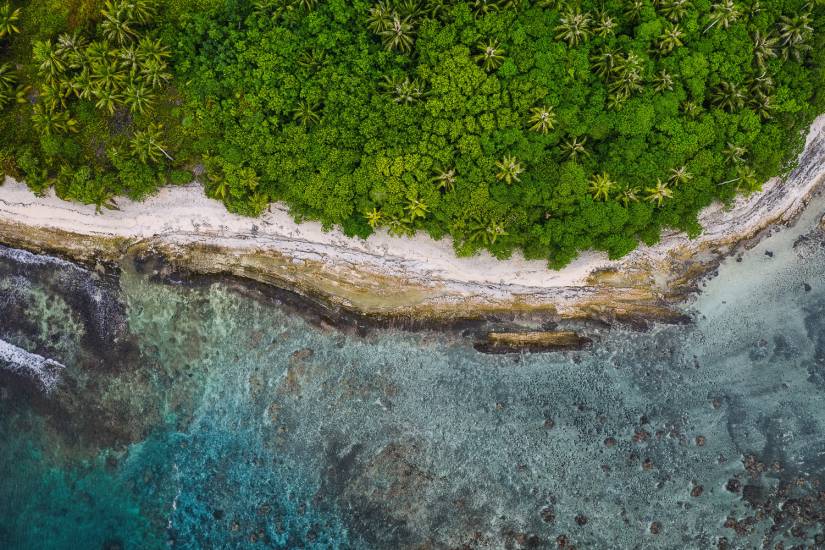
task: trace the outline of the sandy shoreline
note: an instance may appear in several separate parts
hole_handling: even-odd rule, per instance
[[[621,260],[611,261],[602,253],[586,252],[561,271],[548,270],[544,261],[527,261],[519,256],[500,262],[486,253],[470,258],[455,258],[450,240],[435,241],[423,234],[410,238],[392,238],[383,231],[365,240],[347,237],[336,230],[325,233],[317,222],[296,224],[283,206],[274,204],[262,218],[252,219],[228,213],[220,202],[207,198],[198,184],[166,188],[142,203],[117,199],[119,210],[96,214],[94,207],[64,202],[52,195],[36,198],[24,185],[8,178],[0,190],[0,242],[25,248],[62,253],[68,256],[114,260],[134,248],[161,253],[177,266],[204,273],[230,273],[298,291],[363,313],[385,315],[464,316],[512,310],[549,313],[562,317],[612,317],[637,312],[642,316],[666,310],[702,274],[710,269],[739,242],[751,238],[770,225],[794,219],[825,173],[825,114],[813,123],[797,168],[784,181],[776,177],[765,184],[761,193],[739,199],[729,211],[715,204],[699,215],[705,233],[693,241],[678,233],[667,233],[655,247],[642,247]]]

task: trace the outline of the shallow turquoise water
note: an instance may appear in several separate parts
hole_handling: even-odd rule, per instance
[[[0,249],[0,338],[23,350],[64,363],[57,389],[46,394],[33,378],[5,370],[0,379],[0,548],[471,548],[750,548],[815,544],[825,533],[825,315],[825,236],[813,226],[816,212],[810,211],[795,229],[783,231],[737,260],[730,259],[687,308],[695,322],[682,326],[658,326],[646,332],[590,328],[597,345],[587,352],[494,356],[479,354],[461,332],[375,329],[362,336],[326,327],[271,298],[228,282],[189,284],[156,281],[150,274],[99,275],[57,260]]]

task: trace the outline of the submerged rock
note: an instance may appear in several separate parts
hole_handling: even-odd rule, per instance
[[[486,353],[505,353],[534,352],[568,350],[580,350],[588,347],[592,344],[592,340],[573,331],[538,331],[534,332],[488,332],[483,340],[474,345],[476,350]]]

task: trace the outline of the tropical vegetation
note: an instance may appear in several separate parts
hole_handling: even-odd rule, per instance
[[[200,180],[206,192],[235,212],[256,217],[273,201],[284,201],[298,220],[314,219],[360,238],[383,228],[397,236],[425,231],[435,238],[451,236],[458,254],[469,255],[484,247],[502,259],[517,251],[560,268],[585,249],[598,249],[618,258],[642,242],[654,243],[665,226],[699,234],[698,211],[717,199],[728,203],[739,193],[757,191],[760,182],[790,170],[812,119],[825,108],[825,7],[809,0],[173,0],[162,4],[156,0],[0,0],[0,168],[41,193],[52,187],[63,198],[115,209],[118,196],[145,197],[162,185]]]

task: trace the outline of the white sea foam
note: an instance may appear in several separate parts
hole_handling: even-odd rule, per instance
[[[57,361],[29,352],[4,340],[0,339],[0,367],[35,381],[45,393],[50,393],[55,389],[60,379],[60,375],[65,366]]]
[[[21,264],[32,265],[55,265],[63,267],[68,267],[76,269],[75,264],[56,257],[46,255],[36,254],[23,250],[15,249],[0,244],[0,258],[7,258]]]

